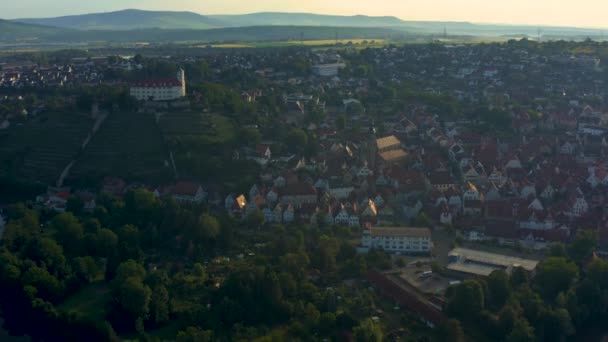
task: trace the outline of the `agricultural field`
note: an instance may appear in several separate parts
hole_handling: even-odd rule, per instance
[[[263,48],[287,47],[294,46],[320,47],[340,45],[351,45],[359,47],[379,47],[388,44],[388,40],[382,39],[326,39],[324,40],[305,40],[301,41],[299,40],[279,41],[269,42],[225,43],[195,46],[201,48],[211,46],[212,48],[225,49]]]
[[[116,176],[135,181],[148,181],[152,182],[164,179],[171,174],[168,152],[164,145],[161,134],[156,125],[154,117],[148,114],[122,113],[113,113],[108,118],[77,161],[67,181],[95,180],[107,176]]]
[[[27,179],[46,184],[54,184],[63,170],[69,163],[80,152],[82,143],[92,128],[93,122],[89,117],[83,114],[69,113],[45,113],[37,117],[32,118],[0,132],[0,175],[8,176],[19,179]]]

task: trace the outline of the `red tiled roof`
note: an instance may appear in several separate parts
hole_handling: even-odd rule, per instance
[[[141,80],[132,82],[131,85],[133,87],[159,88],[166,87],[182,87],[182,83],[179,80],[175,79],[157,79],[155,80]]]

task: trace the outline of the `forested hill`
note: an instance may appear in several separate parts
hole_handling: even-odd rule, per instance
[[[387,27],[400,26],[406,23],[397,17],[387,16],[380,17],[359,15],[351,16],[325,15],[304,13],[259,12],[261,13],[255,13],[239,15],[219,15],[211,17],[231,26],[263,26],[272,25],[319,26],[352,27]]]
[[[227,25],[217,20],[196,13],[190,12],[148,11],[131,9],[119,11],[66,16],[50,18],[27,18],[14,20],[17,22],[66,28],[84,30],[127,30],[153,28],[172,29],[203,29],[223,27]]]
[[[67,30],[58,28],[38,25],[27,24],[9,21],[0,19],[0,41],[18,40],[39,39],[54,36],[58,36]]]

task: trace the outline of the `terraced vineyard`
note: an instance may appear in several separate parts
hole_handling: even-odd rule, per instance
[[[164,146],[161,134],[156,125],[153,116],[146,114],[124,113],[113,113],[107,119],[84,152],[77,161],[67,181],[88,180],[96,180],[106,176],[115,176],[134,181],[154,181],[163,179],[172,174],[168,164],[168,152]]]
[[[81,145],[92,127],[93,121],[85,115],[70,113],[48,113],[29,120],[23,124],[0,131],[0,174],[5,176],[48,184],[54,184],[63,170],[73,158],[77,156],[81,149]]]
[[[160,119],[159,125],[163,133],[169,142],[174,142],[178,140],[184,142],[191,140],[196,140],[197,142],[209,144],[218,143],[224,143],[234,138],[234,128],[231,122],[225,117],[217,115],[212,115],[193,112],[183,112],[181,113],[173,113],[165,115]]]

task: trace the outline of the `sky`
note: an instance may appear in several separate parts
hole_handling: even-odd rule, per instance
[[[193,11],[202,14],[238,14],[264,11],[287,12],[306,12],[324,14],[351,15],[359,14],[380,16],[391,15],[407,20],[467,21],[481,23],[493,23],[591,27],[608,28],[608,1],[604,0],[424,0],[266,0],[45,0],[2,0],[3,4],[0,17],[7,19],[30,17],[46,17],[97,12],[104,12],[132,8],[151,10]]]

